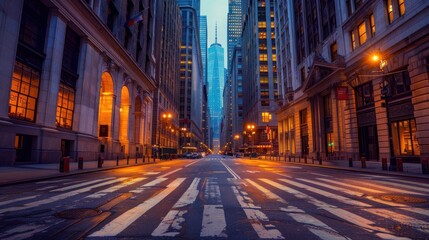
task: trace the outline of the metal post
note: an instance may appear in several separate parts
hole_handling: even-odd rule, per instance
[[[79,157],[78,160],[78,168],[79,170],[83,170],[83,157]]]
[[[127,165],[129,165],[129,156],[127,156]]]
[[[119,156],[117,154],[116,162],[116,166],[120,165],[119,164]]]
[[[387,164],[387,158],[382,158],[382,170],[386,171],[388,169]]]
[[[361,166],[362,168],[366,168],[366,157],[361,157]]]
[[[349,167],[353,167],[353,159],[351,158],[349,158]]]

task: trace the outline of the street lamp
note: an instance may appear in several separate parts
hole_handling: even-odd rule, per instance
[[[255,131],[254,131],[255,129],[255,125],[253,124],[247,124],[247,130],[249,133],[248,138],[249,136],[249,141],[250,143],[250,139],[252,136],[253,134],[253,139],[251,147],[251,158],[253,154],[254,137]],[[246,131],[245,132],[246,134]]]
[[[172,119],[172,114],[167,112],[162,114],[160,120],[160,126],[158,128],[158,142],[159,156],[160,160],[162,158],[162,154],[161,139],[161,128],[165,128],[164,129],[163,133],[165,134],[166,132],[165,130],[166,128],[164,124],[162,124]],[[168,138],[167,141],[168,143]]]
[[[235,154],[237,151],[237,145],[240,138],[240,135],[239,134],[235,134],[234,137],[234,148]]]
[[[381,106],[386,108],[387,121],[388,131],[389,151],[390,155],[390,162],[391,170],[395,171],[396,169],[396,157],[392,155],[394,154],[393,143],[391,126],[389,110],[389,106],[390,90],[389,82],[384,79],[385,73],[384,75],[385,69],[387,65],[387,61],[380,56],[381,55],[377,53],[372,55],[372,61],[379,64],[379,71],[384,74],[382,74],[382,82],[380,83],[381,93],[381,99],[384,99],[384,104]]]

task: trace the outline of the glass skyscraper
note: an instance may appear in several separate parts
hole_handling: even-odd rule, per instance
[[[222,117],[222,96],[225,79],[224,60],[224,49],[221,44],[217,43],[217,35],[216,38],[216,42],[212,44],[208,50],[208,67],[207,71],[208,75],[208,98],[209,106],[211,114],[211,126],[213,130],[212,132],[213,142],[213,146],[214,152],[218,152],[220,145],[219,139],[220,135],[220,121]]]
[[[229,4],[228,21],[227,32],[228,44],[227,49],[228,47],[228,69],[230,69],[231,60],[234,49],[235,46],[240,42],[242,30],[242,11],[241,0],[229,0]]]

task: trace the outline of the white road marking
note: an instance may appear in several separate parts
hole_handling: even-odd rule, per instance
[[[147,175],[156,175],[161,173],[159,172],[145,172],[142,174]]]
[[[222,161],[220,161],[228,171],[235,179],[241,179],[241,177],[237,174],[228,166]]]
[[[99,179],[95,180],[81,183],[79,184],[73,185],[66,187],[61,187],[57,189],[49,191],[52,192],[59,192],[70,191],[68,190],[79,188],[83,186],[90,185],[95,183],[102,182],[104,181],[113,179],[113,177],[109,177],[111,178],[107,178]]]
[[[261,172],[259,171],[255,171],[247,170],[246,172],[253,174]]]
[[[41,188],[35,190],[37,191],[45,191],[51,189],[59,187],[57,185],[53,185],[52,186],[48,186]]]
[[[46,204],[50,203],[78,195],[79,194],[87,192],[95,188],[115,183],[126,179],[128,178],[118,178],[120,179],[116,179],[101,183],[82,188],[72,191],[57,195],[47,198],[32,202],[26,204],[22,206],[11,207],[3,209],[0,209],[0,213],[10,212],[15,211],[23,210],[40,206]]]
[[[179,209],[187,206],[193,203],[196,199],[199,193],[198,189],[198,185],[200,181],[200,178],[195,178],[192,183],[187,190],[175,204],[173,207],[163,219],[156,229],[152,232],[151,236],[163,236],[174,237],[180,234],[179,230],[180,231],[182,227],[182,223],[186,220],[182,216],[188,211],[184,210],[179,210]],[[172,231],[169,231],[170,226],[172,229]]]
[[[4,201],[0,202],[0,206],[5,205],[12,203],[17,203],[15,202],[23,201],[35,198],[39,196],[40,195],[35,195],[31,196],[20,198]]]
[[[429,192],[429,190],[428,186],[424,187],[425,188],[415,186],[400,184],[402,183],[387,182],[391,180],[371,180],[378,183],[385,184],[393,186],[400,188],[405,188],[418,191],[425,192]]]
[[[329,178],[331,178],[333,177],[328,175],[316,173],[309,173],[313,175],[321,176]]]
[[[211,204],[221,204],[221,198],[220,189],[217,183],[214,178],[210,177],[208,177],[205,186],[204,197],[210,205]]]
[[[184,166],[187,167],[188,167],[194,164],[199,162],[200,161],[202,160],[198,160],[193,162],[192,162]]]
[[[202,223],[202,227],[200,235],[202,237],[220,237],[225,238],[227,237],[226,230],[226,223],[224,211],[222,205],[204,205],[204,209]]]
[[[121,184],[116,185],[106,189],[102,190],[90,195],[86,196],[86,198],[100,198],[108,194],[116,191],[127,186],[134,184],[143,180],[147,178],[134,178],[136,179],[131,179],[131,180]]]
[[[425,187],[427,189],[429,188],[429,184],[423,183],[421,183],[409,181],[398,179],[389,179],[389,181],[393,180],[394,181],[404,183],[415,185]]]
[[[247,197],[246,199],[241,195],[239,190],[234,186],[231,187],[240,205],[243,209],[247,217],[250,221],[253,228],[256,232],[260,238],[280,239],[284,239],[280,231],[274,228],[272,229],[266,229],[264,225],[260,222],[268,222],[269,218],[265,214],[259,210],[261,208],[254,205],[250,198]],[[248,195],[247,193],[244,195]]]
[[[4,232],[0,233],[0,239],[5,240],[10,240],[27,239],[31,239],[35,234],[43,231],[50,227],[47,225],[38,225],[31,223],[30,224],[20,225]]]
[[[267,196],[267,198],[277,201],[284,204],[288,204],[288,208],[280,208],[280,210],[285,212],[297,222],[305,224],[304,226],[309,229],[309,231],[323,240],[327,240],[336,239],[338,240],[343,239],[349,239],[346,237],[342,236],[336,231],[324,223],[310,215],[305,213],[304,211],[296,207],[291,205],[286,201],[277,195],[253,181],[249,179],[245,180],[255,187]]]
[[[141,186],[134,190],[132,190],[129,192],[136,193],[141,193],[148,188],[155,186],[164,181],[168,179],[166,178],[156,178],[156,179],[148,183]]]
[[[360,227],[365,230],[369,232],[379,232],[386,233],[381,236],[376,234],[378,237],[385,239],[398,239],[398,237],[393,235],[390,231],[384,228],[375,226],[375,223],[369,220],[358,215],[343,209],[339,208],[338,207],[318,200],[313,197],[291,188],[277,183],[268,179],[259,179],[268,184],[286,192],[293,194],[295,197],[306,200],[310,203],[336,216]],[[406,237],[402,239],[407,239]]]
[[[91,234],[90,237],[116,236],[124,230],[144,214],[160,202],[166,197],[174,191],[186,178],[178,178],[168,185],[165,190],[162,191],[158,194],[150,198],[142,203],[131,209],[125,212],[107,224],[101,229]]]
[[[164,178],[170,175],[183,169],[184,168],[179,168],[177,169],[176,169],[167,173],[164,174],[160,176],[157,177],[159,178]]]
[[[36,182],[36,184],[45,184],[58,183],[70,180],[68,179],[63,179],[59,180],[52,180],[44,181]]]
[[[369,188],[345,183],[333,180],[320,178],[317,178],[317,180],[328,182],[328,183],[340,185],[345,187],[359,189],[364,191],[369,192],[380,194],[386,193],[384,191],[376,190],[372,188]]]
[[[383,189],[383,190],[392,192],[396,193],[407,194],[418,195],[422,195],[426,196],[428,195],[424,193],[420,193],[406,190],[403,189],[393,188],[386,186],[375,184],[369,183],[365,181],[366,182],[361,182],[361,184],[367,185],[371,187]]]

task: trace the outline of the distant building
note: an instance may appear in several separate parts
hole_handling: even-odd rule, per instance
[[[199,28],[198,24],[199,22],[199,1],[178,1],[181,10],[182,22],[182,33],[180,59],[180,97],[179,104],[180,118],[179,116],[181,135],[179,143],[181,151],[197,150],[204,140],[203,121],[204,90],[203,67],[201,55]]]
[[[238,151],[242,147],[243,141],[243,136],[242,134],[244,129],[243,126],[243,87],[242,64],[242,52],[241,45],[239,44],[234,47],[232,57],[229,76],[231,83],[232,87],[232,118],[232,130],[231,128],[232,139],[230,140],[233,144],[232,148],[234,152]]]
[[[158,47],[153,37],[156,16],[154,1],[141,2],[134,6],[131,1],[100,1],[98,5],[91,1],[71,1],[5,0],[0,3],[3,10],[0,14],[3,23],[0,27],[0,36],[8,36],[0,39],[0,77],[2,84],[0,91],[0,130],[2,134],[0,142],[1,165],[12,165],[16,163],[36,163],[59,162],[62,157],[69,156],[74,160],[81,156],[86,161],[102,157],[106,159],[121,158],[128,156],[134,157],[138,154],[151,154],[151,132],[153,105],[152,101],[155,88],[155,54],[153,50]]]
[[[245,131],[248,125],[252,125],[256,127],[251,134],[246,133],[245,144],[251,148],[251,151],[261,154],[277,154],[278,150],[277,127],[277,121],[275,113],[278,107],[278,100],[279,96],[278,89],[276,58],[275,27],[274,18],[274,0],[260,0],[247,2],[248,9],[242,9],[245,14],[243,24],[242,46],[243,62],[243,101],[247,104],[244,104],[243,108]]]
[[[214,152],[219,151],[220,147],[220,127],[222,115],[222,98],[223,88],[225,83],[224,56],[224,50],[222,46],[217,42],[217,35],[216,37],[216,41],[212,44],[208,50],[208,96],[209,106],[211,117],[210,123],[213,130],[213,136],[212,134],[213,144],[213,148]]]
[[[229,4],[228,5],[229,9],[228,14],[227,31],[227,35],[228,45],[227,44],[228,52],[228,56],[227,63],[228,69],[230,68],[232,56],[234,49],[235,46],[241,41],[242,27],[242,17],[241,4],[241,0],[229,0]]]
[[[233,120],[233,96],[232,79],[227,77],[227,71],[225,68],[225,78],[226,80],[224,85],[223,94],[223,107],[222,112],[221,135],[220,144],[222,151],[228,153],[233,153],[233,148],[232,150],[233,144],[232,140],[233,138],[232,134]]]
[[[421,163],[423,171],[429,172],[429,133],[427,125],[429,114],[429,106],[425,96],[429,90],[429,18],[429,2],[425,1],[382,0],[370,1],[347,1],[346,5],[341,1],[325,1],[320,4],[305,4],[302,0],[287,1],[277,1],[276,24],[279,24],[277,33],[282,33],[284,28],[285,38],[276,38],[281,47],[282,71],[280,75],[283,86],[290,89],[285,92],[285,105],[277,112],[279,128],[280,152],[286,155],[311,156],[323,159],[357,159],[364,157],[369,160],[388,160],[393,170],[398,157],[404,162]],[[370,57],[376,54],[380,57],[375,60]]]
[[[200,16],[200,40],[201,56],[203,67],[204,90],[203,93],[204,98],[203,105],[203,125],[204,139],[204,143],[207,147],[212,146],[211,141],[212,141],[210,131],[210,111],[208,108],[208,94],[207,90],[208,86],[207,71],[207,47],[208,49],[207,42],[207,16]]]

